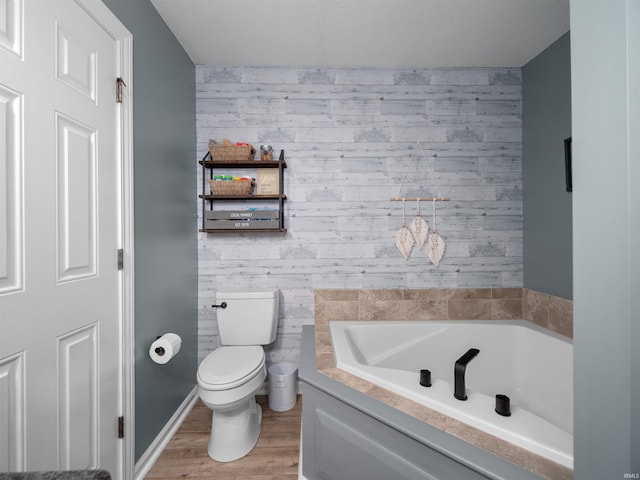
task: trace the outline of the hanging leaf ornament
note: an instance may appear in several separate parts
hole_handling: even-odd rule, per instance
[[[412,249],[415,243],[415,240],[410,230],[406,227],[405,218],[404,199],[403,201],[403,222],[402,226],[398,231],[395,236],[395,244],[405,259],[406,261],[410,257]]]
[[[437,232],[435,229],[429,236],[429,257],[431,261],[436,268],[438,267],[444,255],[446,246],[444,241]]]
[[[433,228],[432,232],[429,236],[429,251],[428,255],[431,261],[436,268],[438,267],[445,253],[446,245],[444,241],[438,233],[436,226],[436,200],[434,197],[433,204]]]
[[[403,256],[407,261],[410,256],[413,246],[415,242],[411,233],[407,227],[403,225],[400,230],[396,233],[395,242],[396,247],[398,248]]]
[[[421,200],[417,199],[417,210],[416,215],[412,221],[410,225],[410,229],[415,241],[417,248],[421,250],[427,239],[429,226],[420,213],[420,201]]]

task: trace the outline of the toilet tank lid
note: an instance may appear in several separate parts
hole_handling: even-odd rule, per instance
[[[220,300],[231,299],[247,299],[270,298],[276,298],[280,290],[276,289],[248,290],[244,289],[227,289],[225,290],[218,290],[216,293],[216,299]]]

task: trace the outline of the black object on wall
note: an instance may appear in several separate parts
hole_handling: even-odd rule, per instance
[[[566,192],[572,192],[572,137],[564,139],[564,146],[565,168],[565,172]]]

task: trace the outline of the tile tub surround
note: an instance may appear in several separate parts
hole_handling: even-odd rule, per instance
[[[315,319],[338,319],[348,321],[369,320],[503,320],[524,319],[572,339],[573,329],[573,310],[572,301],[525,288],[480,288],[458,289],[441,289],[327,290],[315,290]]]
[[[573,338],[573,301],[528,289],[523,289],[523,318],[538,325],[571,338]]]
[[[475,314],[464,319],[523,319],[523,309],[526,297],[533,296],[526,308],[536,312],[537,324],[550,328],[550,324],[563,323],[559,318],[566,319],[570,306],[551,296],[536,291],[534,296],[526,289],[509,288],[505,289],[367,290],[315,290],[315,311],[316,367],[319,372],[416,418],[550,480],[567,480],[573,477],[571,470],[442,414],[341,370],[336,367],[329,329],[329,320],[360,321],[389,320],[448,320],[463,319],[463,314]]]

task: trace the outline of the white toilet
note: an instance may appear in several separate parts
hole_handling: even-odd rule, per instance
[[[271,344],[276,338],[279,304],[279,289],[254,291],[227,290],[216,292],[217,320],[221,346],[209,354],[201,363],[197,371],[198,392],[203,403],[213,410],[211,436],[208,448],[209,456],[217,461],[226,462],[238,459],[249,453],[257,442],[260,432],[262,413],[261,407],[255,403],[255,395],[262,386],[267,374],[263,345]]]

